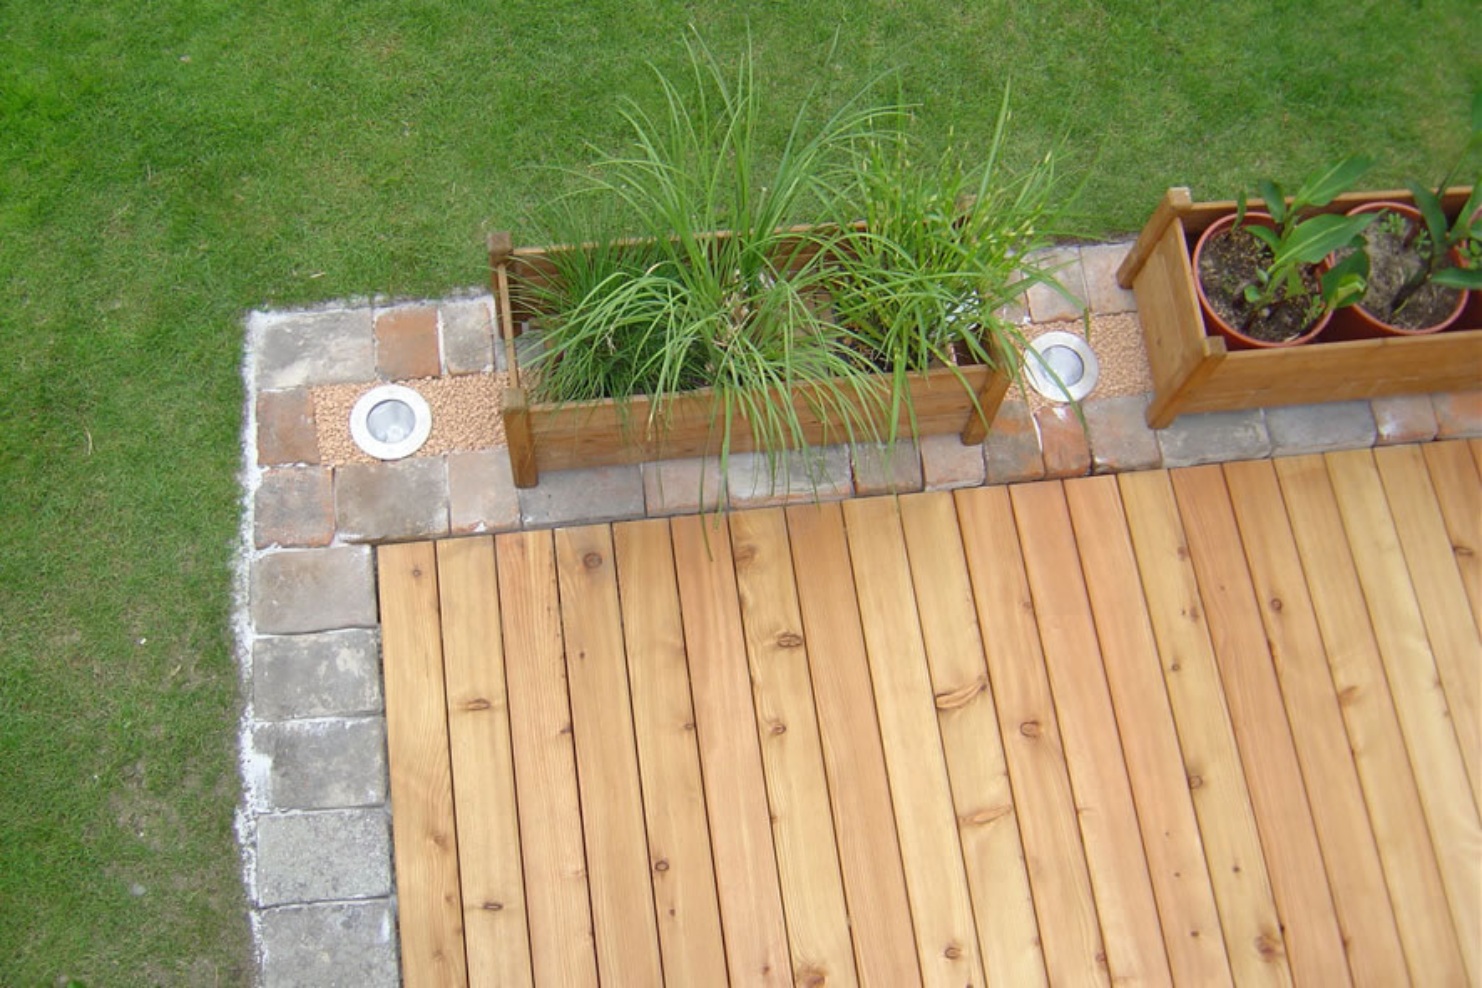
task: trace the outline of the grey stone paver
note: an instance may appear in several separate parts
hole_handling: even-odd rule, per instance
[[[984,448],[981,444],[965,445],[956,434],[922,436],[919,441],[923,478],[923,489],[927,491],[940,491],[983,484],[986,474]]]
[[[985,482],[989,484],[1004,484],[1026,482],[1042,479],[1045,475],[1045,465],[1038,432],[1032,413],[1025,401],[1004,401],[997,413],[984,444],[986,467]]]
[[[264,909],[260,916],[263,988],[396,988],[400,983],[395,917],[389,899]]]
[[[262,390],[374,380],[376,367],[372,317],[369,307],[319,312],[297,313],[273,319],[263,326],[257,346],[257,387]]]
[[[293,634],[356,627],[374,627],[378,622],[372,555],[368,546],[347,546],[283,551],[262,555],[251,564],[251,616],[258,634]]]
[[[1034,259],[1052,274],[1074,299],[1083,304],[1088,296],[1081,263],[1079,246],[1052,248],[1035,254]],[[1082,307],[1068,299],[1062,294],[1042,284],[1035,284],[1027,290],[1028,309],[1034,322],[1044,322],[1077,319],[1082,315]]]
[[[1165,467],[1171,468],[1236,460],[1255,459],[1271,456],[1272,446],[1262,409],[1191,414],[1181,416],[1168,427],[1157,433]]]
[[[1362,400],[1331,403],[1270,408],[1266,410],[1266,425],[1272,446],[1272,454],[1277,456],[1296,455],[1333,450],[1368,448],[1375,444],[1377,431],[1370,403]]]
[[[1161,466],[1162,458],[1156,435],[1146,424],[1145,415],[1149,402],[1148,394],[1091,399],[1084,403],[1083,410],[1086,419],[1093,472],[1100,473],[1153,469]]]
[[[450,527],[453,534],[463,534],[506,531],[520,526],[520,507],[508,451],[502,448],[471,452],[452,453],[447,456],[447,477]]]
[[[852,446],[853,478],[854,493],[858,496],[916,492],[923,490],[924,482],[920,453],[916,441],[901,438],[893,445],[871,443]]]
[[[260,907],[328,900],[383,897],[391,893],[389,813],[383,808],[372,808],[258,816],[256,828],[256,898]]]
[[[442,457],[421,457],[392,462],[348,465],[336,469],[334,483],[337,524],[341,538],[353,542],[406,540],[434,538],[448,534],[449,526],[447,465]]]
[[[634,465],[542,472],[537,487],[517,490],[523,525],[535,527],[603,522],[640,517],[644,515],[644,489],[640,468]]]
[[[444,303],[440,306],[443,362],[448,373],[457,375],[478,373],[507,369],[496,365],[496,354],[495,339],[493,303],[490,297]]]
[[[806,452],[790,451],[770,462],[767,456],[757,453],[731,454],[727,466],[727,487],[730,506],[734,508],[756,507],[839,499],[852,494],[852,475],[848,448],[844,446],[828,446]]]
[[[332,541],[335,527],[331,472],[328,468],[317,466],[293,466],[265,470],[255,497],[254,534],[256,545],[260,548],[274,545],[304,547],[326,546]]]
[[[254,714],[258,719],[266,721],[378,713],[383,710],[378,632],[369,628],[258,639],[253,643],[252,656]]]
[[[387,791],[385,725],[382,718],[289,721],[257,725],[253,733],[254,756],[265,761],[266,781],[256,794],[262,811],[350,808],[385,804]]]
[[[1089,308],[1096,313],[1107,314],[1135,311],[1137,307],[1134,292],[1120,287],[1116,280],[1116,272],[1131,247],[1131,243],[1082,246],[1081,258]]]
[[[702,512],[713,512],[721,506],[725,494],[719,462],[716,457],[695,457],[644,463],[641,467],[646,513],[652,517]]]

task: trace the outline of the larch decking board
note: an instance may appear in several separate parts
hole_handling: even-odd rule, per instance
[[[668,985],[726,985],[727,974],[682,625],[668,521],[650,520],[614,525],[613,530],[632,705],[648,840],[648,850],[664,973]]]
[[[921,979],[908,900],[857,600],[848,577],[850,563],[841,510],[837,504],[792,506],[785,510],[806,642],[811,642],[809,661],[843,881],[854,936],[857,968],[861,984],[885,988],[916,983]]]
[[[403,981],[412,988],[465,984],[467,976],[448,730],[435,551],[431,542],[379,547],[377,552],[380,612],[386,629],[382,642],[392,809],[395,814],[394,845],[398,895],[402,913],[399,924]]]
[[[1115,477],[1105,476],[1066,481],[1065,489],[1111,699],[1120,729],[1121,747],[1135,803],[1171,974],[1176,985],[1232,985],[1230,967],[1219,925],[1219,916],[1158,656]]]
[[[557,529],[554,535],[566,657],[566,667],[599,979],[608,984],[659,984],[663,981],[627,674],[627,666],[610,529],[604,525]]]
[[[712,517],[684,517],[670,523],[677,571],[684,573],[679,588],[722,923],[732,984],[789,984],[791,968],[750,684],[727,522]]]
[[[1046,984],[1046,972],[1001,736],[953,500],[949,492],[907,495],[898,501],[936,708],[943,752],[946,759],[985,976],[989,985],[1031,986]]]
[[[754,699],[795,982],[804,985],[852,985],[858,983],[809,672],[808,647],[799,610],[784,515],[780,509],[733,513],[729,518],[736,575],[752,675]]]
[[[1265,861],[1205,619],[1203,605],[1167,472],[1163,471],[1119,475],[1118,481],[1188,777],[1233,976],[1238,985],[1291,985],[1291,973]]]
[[[1221,468],[1213,465],[1172,471],[1171,477],[1207,618],[1218,666],[1278,909],[1282,919],[1293,976],[1298,985],[1331,986],[1350,983],[1348,963],[1291,734]]]
[[[954,497],[980,625],[984,630],[987,661],[1019,819],[1021,836],[1040,929],[1046,965],[1052,985],[1108,985],[1103,944],[1060,735],[1040,645],[1038,629],[1008,495],[1001,487],[957,491]]]
[[[595,986],[598,981],[568,693],[554,551],[550,531],[497,535],[496,553],[511,730],[533,970],[538,985]]]
[[[438,542],[436,549],[449,734],[468,976],[471,985],[531,985],[533,977],[529,947],[504,667],[493,539],[485,537]]]
[[[1463,953],[1471,978],[1482,981],[1482,886],[1478,865],[1482,860],[1482,829],[1442,687],[1435,665],[1377,469],[1368,450],[1352,454],[1328,454],[1324,456],[1353,559],[1415,775]]]
[[[1457,566],[1466,590],[1474,621],[1482,629],[1482,505],[1479,501],[1479,490],[1482,486],[1476,465],[1466,443],[1457,441],[1427,443],[1421,447],[1441,509]]]
[[[1064,749],[1111,977],[1116,984],[1168,985],[1171,977],[1131,790],[1064,491],[1059,481],[1010,486],[1010,495]]]
[[[1245,552],[1256,598],[1264,603],[1260,611],[1293,738],[1354,983],[1379,987],[1405,984],[1407,969],[1361,788],[1304,574],[1273,466],[1268,460],[1226,464],[1224,472]]]
[[[1482,475],[1482,438],[1474,438],[1466,441],[1474,460],[1477,469]]]
[[[1433,484],[1419,448],[1408,444],[1375,450],[1374,455],[1428,636],[1432,653],[1442,681],[1475,799],[1482,800],[1482,646]]]
[[[956,986],[983,984],[983,973],[952,799],[918,616],[915,609],[909,568],[895,500],[878,498],[846,501],[843,510],[868,657],[923,978],[924,985]]]
[[[1409,970],[1415,986],[1464,984],[1466,971],[1411,765],[1325,463],[1318,455],[1274,461],[1347,731]]]

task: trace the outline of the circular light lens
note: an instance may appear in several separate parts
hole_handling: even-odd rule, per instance
[[[1039,394],[1054,402],[1079,401],[1089,395],[1097,384],[1099,369],[1097,358],[1084,338],[1076,334],[1063,331],[1053,331],[1042,334],[1030,342],[1030,352],[1025,354],[1025,371],[1029,382]]]
[[[431,410],[426,400],[414,390],[400,385],[382,385],[364,394],[355,405],[350,416],[350,431],[355,442],[365,453],[382,460],[396,460],[412,455],[425,443],[430,434],[432,423]]]
[[[399,443],[412,433],[415,423],[415,416],[410,406],[402,400],[394,399],[379,402],[373,406],[367,416],[367,427],[372,435],[381,442],[389,444]]]
[[[1054,346],[1047,349],[1044,356],[1050,369],[1068,389],[1081,380],[1085,372],[1084,361],[1070,348],[1062,346]]]

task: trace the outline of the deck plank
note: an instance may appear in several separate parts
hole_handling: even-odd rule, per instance
[[[530,985],[533,979],[520,856],[520,835],[516,801],[493,538],[484,537],[438,542],[436,549],[449,734],[468,971],[470,984]]]
[[[1375,450],[1374,456],[1417,599],[1437,669],[1440,674],[1475,799],[1482,801],[1482,678],[1482,644],[1434,488],[1422,454],[1416,446],[1406,445]]]
[[[1353,754],[1411,977],[1416,986],[1465,983],[1466,972],[1415,778],[1326,466],[1320,455],[1275,459],[1274,461]]]
[[[384,629],[382,643],[392,807],[396,822],[393,835],[398,896],[402,914],[399,925],[403,981],[411,987],[467,984],[467,975],[453,797],[435,551],[431,542],[382,546],[377,550],[379,601]]]
[[[975,607],[952,496],[946,492],[908,495],[898,500],[937,714],[937,719],[957,817],[959,834],[987,983],[1031,987],[1046,983],[1047,977],[1004,752]]]
[[[1240,532],[1259,609],[1292,732],[1334,904],[1356,985],[1403,985],[1408,976],[1385,881],[1323,643],[1275,471],[1269,460],[1225,464],[1224,474]]]
[[[676,567],[683,575],[679,588],[721,915],[731,981],[737,985],[779,985],[790,983],[791,967],[758,738],[755,729],[748,665],[726,520],[707,517],[683,517],[671,521]]]
[[[599,979],[608,984],[659,984],[662,974],[624,644],[610,529],[604,525],[557,529],[554,536],[572,722]]]
[[[1482,888],[1478,864],[1482,859],[1482,829],[1442,685],[1429,646],[1420,612],[1376,465],[1367,450],[1351,454],[1328,454],[1324,457],[1419,789],[1468,971],[1474,981],[1482,979]]]
[[[999,487],[956,491],[955,498],[980,626],[984,629],[987,660],[1020,826],[1050,982],[1057,985],[1108,985],[1106,958],[1066,763],[1008,493]]]
[[[805,639],[811,643],[809,662],[845,893],[854,935],[857,969],[861,984],[885,986],[914,984],[921,980],[912,931],[912,923],[859,612],[852,583],[839,577],[848,574],[850,565],[841,509],[835,504],[789,506],[786,516]]]
[[[1118,475],[1119,485],[1181,747],[1232,970],[1237,985],[1291,985],[1291,972],[1267,869],[1205,619],[1204,606],[1167,471]]]
[[[669,525],[664,519],[615,524],[613,533],[648,845],[664,975],[669,985],[725,985],[727,974],[682,625]]]
[[[1063,486],[1054,481],[1010,487],[1010,494],[1070,777],[1112,980],[1118,984],[1169,985],[1170,973],[1135,808]]]
[[[537,984],[596,986],[598,972],[584,849],[553,540],[550,532],[499,534],[495,542],[511,727],[533,968]]]
[[[1121,743],[1162,926],[1163,939],[1173,980],[1177,985],[1232,985],[1229,960],[1220,931],[1218,912],[1154,638],[1115,477],[1105,476],[1066,481],[1065,489],[1110,694],[1120,731]]]
[[[898,509],[892,498],[845,501],[843,511],[894,808],[924,985],[956,986],[983,983],[983,972],[942,745],[919,619],[915,607],[901,605],[914,599]]]
[[[773,825],[773,831],[796,984],[857,984],[852,945],[809,672],[809,651],[799,609],[784,515],[779,508],[736,513],[729,517],[735,567],[753,683],[753,696]]]
[[[1441,509],[1457,566],[1465,586],[1474,621],[1482,629],[1482,511],[1479,507],[1478,492],[1482,484],[1476,464],[1464,442],[1430,442],[1421,447]]]

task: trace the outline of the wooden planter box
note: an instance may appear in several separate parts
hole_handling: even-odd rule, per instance
[[[1149,427],[1164,428],[1180,414],[1476,388],[1482,368],[1482,332],[1476,304],[1471,304],[1459,323],[1448,331],[1428,336],[1336,342],[1316,341],[1291,348],[1228,351],[1223,337],[1206,332],[1195,287],[1191,256],[1199,234],[1218,219],[1235,211],[1234,201],[1194,203],[1187,188],[1172,188],[1166,193],[1118,271],[1117,281],[1135,293],[1156,394],[1146,414]],[[1414,203],[1405,190],[1342,195],[1322,212],[1344,212],[1359,204],[1384,200]],[[1451,190],[1442,200],[1450,216],[1460,209],[1471,189]]]
[[[511,379],[504,393],[502,413],[516,486],[524,488],[536,486],[541,471],[635,463],[660,459],[717,455],[727,426],[711,388],[678,395],[667,402],[662,419],[650,428],[651,399],[636,395],[621,403],[611,399],[560,404],[533,402],[522,380],[514,341],[523,322],[538,315],[510,292],[510,271],[515,267],[526,280],[554,277],[545,248],[513,248],[508,234],[490,236],[491,280]],[[1011,380],[1005,372],[984,365],[957,368],[977,399],[980,415],[962,381],[948,369],[909,375],[909,387],[915,414],[917,435],[955,433],[966,445],[983,441]],[[790,397],[810,446],[849,442],[842,424],[819,412],[821,402],[805,388],[796,388]],[[742,414],[734,413],[730,424],[730,451],[750,452],[756,448],[750,425]],[[911,436],[909,417],[902,413],[897,434]],[[888,424],[879,421],[873,423],[883,436]],[[882,387],[888,387],[888,375],[878,375]]]

